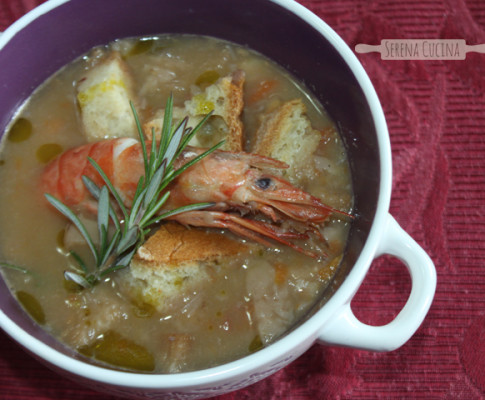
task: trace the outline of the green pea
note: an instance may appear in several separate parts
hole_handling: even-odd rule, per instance
[[[150,304],[143,302],[139,302],[133,301],[135,302],[132,302],[134,314],[138,317],[141,318],[148,318],[152,316],[155,312],[156,310],[154,306]]]
[[[154,44],[154,40],[153,39],[149,39],[147,40],[139,40],[131,49],[128,54],[128,56],[133,56],[145,53],[151,50]]]
[[[204,72],[197,78],[195,82],[197,86],[208,86],[213,84],[220,78],[220,74],[216,71],[212,70],[209,70]]]
[[[250,353],[253,353],[263,348],[264,346],[262,342],[261,337],[258,335],[256,335],[253,339],[249,345],[249,349]]]
[[[64,242],[66,230],[65,229],[61,229],[56,236],[56,240],[57,246],[58,248],[63,249],[65,248],[65,242]]]
[[[217,144],[227,136],[228,127],[222,117],[218,116],[211,116],[209,119],[201,128],[197,133],[197,139],[201,146],[209,148]]]
[[[23,118],[19,118],[11,127],[8,133],[8,140],[16,143],[21,142],[27,140],[31,136],[32,132],[32,123],[27,119]]]
[[[24,308],[35,321],[40,324],[45,324],[46,320],[45,319],[45,314],[42,307],[36,298],[32,295],[24,291],[17,291],[16,294],[17,299]]]
[[[63,278],[63,286],[65,290],[69,293],[78,293],[84,290],[84,287],[71,280]]]
[[[108,330],[100,339],[89,345],[77,349],[80,353],[111,365],[132,370],[145,371],[153,371],[155,367],[155,363],[153,355],[144,347],[130,340],[125,338],[115,331]]]
[[[48,144],[41,145],[37,150],[36,155],[38,160],[42,163],[47,163],[57,156],[58,155],[63,151],[63,147],[61,145],[54,143],[46,143]]]

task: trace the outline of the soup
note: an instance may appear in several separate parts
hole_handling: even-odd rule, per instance
[[[237,359],[270,344],[298,323],[327,288],[341,261],[351,220],[352,190],[347,157],[335,126],[322,107],[304,87],[279,66],[252,50],[212,38],[182,35],[125,39],[97,48],[61,70],[36,91],[19,112],[3,137],[0,172],[3,189],[0,194],[0,259],[5,261],[2,271],[12,292],[34,319],[59,340],[94,362],[116,368],[154,373],[174,373],[202,369]],[[76,268],[71,251],[89,260],[88,247],[75,226],[49,205],[38,185],[43,179],[52,184],[50,175],[46,178],[47,169],[79,145],[100,148],[100,143],[136,136],[137,129],[128,100],[132,101],[148,139],[159,134],[166,111],[166,99],[174,96],[173,116],[175,123],[187,116],[189,125],[196,126],[206,113],[213,113],[189,143],[195,148],[208,148],[225,139],[222,153],[215,152],[190,168],[194,177],[207,174],[216,185],[227,187],[231,194],[237,191],[241,182],[232,180],[241,170],[228,166],[230,161],[247,160],[247,171],[269,170],[272,174],[256,180],[262,192],[280,179],[332,208],[318,223],[299,219],[318,208],[313,206],[295,208],[275,201],[287,214],[253,201],[215,209],[216,218],[230,217],[231,224],[222,225],[221,220],[198,222],[191,213],[172,221],[161,221],[135,255],[129,267],[112,272],[87,289],[66,278],[65,272]],[[74,207],[87,227],[96,225],[96,218],[88,210]],[[183,177],[186,170],[172,188],[169,199],[177,199]],[[262,226],[270,230],[270,238],[253,233]],[[212,155],[220,163],[207,170]],[[201,191],[189,188],[186,197]]]

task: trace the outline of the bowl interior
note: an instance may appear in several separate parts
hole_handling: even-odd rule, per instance
[[[42,82],[56,71],[94,46],[107,43],[117,38],[165,33],[186,33],[207,35],[229,40],[256,50],[280,64],[306,85],[322,103],[337,124],[348,152],[352,171],[355,200],[354,214],[358,215],[352,227],[345,257],[336,281],[331,290],[336,290],[358,258],[369,233],[376,211],[379,193],[380,165],[377,134],[367,100],[353,73],[339,53],[317,28],[305,22],[279,3],[265,0],[211,0],[145,1],[142,6],[138,0],[104,0],[101,5],[98,0],[73,0],[65,2],[47,2],[42,9],[48,11],[14,35],[0,51],[0,86],[2,90],[0,101],[0,132],[4,131],[16,110]],[[3,312],[20,327],[45,343],[71,355],[70,351],[61,346],[20,312],[17,303],[9,294],[4,282],[0,279],[0,305]],[[292,3],[280,1],[290,8],[300,7]],[[50,4],[63,3],[49,11]]]

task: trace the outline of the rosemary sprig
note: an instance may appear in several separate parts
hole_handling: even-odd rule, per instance
[[[20,266],[12,264],[5,262],[0,262],[0,268],[15,270],[22,273],[28,274],[29,272],[29,270]]]
[[[153,130],[151,144],[148,149],[139,119],[133,104],[131,105],[138,130],[144,161],[144,175],[140,177],[131,208],[127,209],[115,187],[102,169],[92,158],[88,159],[106,183],[100,188],[89,177],[83,176],[83,183],[98,203],[97,223],[99,239],[97,243],[92,238],[82,222],[72,210],[60,201],[49,194],[45,194],[47,200],[76,226],[85,240],[93,256],[95,267],[90,269],[81,257],[74,252],[70,252],[79,267],[74,271],[65,271],[65,277],[88,289],[112,272],[127,267],[139,246],[144,243],[146,237],[155,224],[168,217],[184,212],[208,207],[213,203],[198,203],[159,213],[171,193],[165,189],[179,174],[221,146],[223,141],[175,170],[174,162],[188,144],[190,140],[211,115],[209,114],[194,128],[187,127],[188,118],[183,119],[175,128],[172,121],[173,98],[171,95],[167,101],[160,141],[155,141],[155,134]],[[108,227],[111,221],[114,225],[115,232],[109,238]],[[120,212],[121,217],[116,213],[110,195]]]

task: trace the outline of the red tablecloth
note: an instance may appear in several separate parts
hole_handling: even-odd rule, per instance
[[[426,250],[435,262],[438,274],[437,293],[428,317],[413,338],[399,350],[385,354],[316,345],[287,367],[269,378],[248,388],[216,398],[220,400],[241,399],[400,399],[406,398],[447,399],[485,399],[485,93],[485,54],[468,54],[464,61],[384,61],[375,53],[358,55],[380,96],[389,127],[393,152],[394,176],[391,211],[398,221]],[[468,44],[485,44],[485,0],[412,0],[406,1],[374,0],[300,0],[338,32],[353,50],[358,43],[379,44],[381,39],[406,38],[420,39],[431,38],[465,39]],[[112,398],[92,391],[62,378],[29,356],[7,336],[0,332],[0,399],[69,399],[108,400]],[[375,262],[367,278],[352,304],[356,313],[364,322],[379,324],[389,322],[404,303],[410,287],[410,280],[404,265],[386,258]],[[0,31],[6,27],[43,0],[0,0]]]

